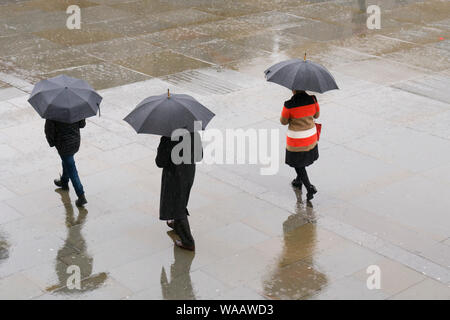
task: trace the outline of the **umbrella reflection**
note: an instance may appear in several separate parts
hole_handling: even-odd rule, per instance
[[[86,220],[88,212],[85,208],[78,208],[78,215],[76,218],[69,194],[66,192],[58,190],[66,212],[66,219],[65,221],[68,232],[64,245],[58,251],[55,267],[59,283],[48,288],[47,291],[56,291],[57,293],[72,294],[79,294],[85,292],[94,290],[101,286],[107,279],[107,274],[103,272],[98,274],[92,275],[93,263],[93,259],[87,251],[86,242],[81,232],[83,226]],[[80,276],[80,288],[72,287],[74,270],[79,270]]]
[[[196,299],[191,281],[190,272],[191,267],[195,254],[194,252],[183,250],[177,247],[174,247],[174,262],[170,268],[170,283],[167,276],[164,266],[161,271],[161,278],[160,280],[163,299],[168,300],[194,300]]]
[[[268,297],[274,299],[304,299],[311,296],[325,286],[328,281],[326,276],[301,260],[307,258],[310,263],[316,251],[316,216],[312,204],[308,202],[305,206],[301,198],[301,191],[294,189],[297,198],[296,209],[296,213],[288,217],[283,224],[283,250],[278,260],[276,268],[268,279],[264,283],[264,294]]]

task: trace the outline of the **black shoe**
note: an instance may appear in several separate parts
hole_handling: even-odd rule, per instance
[[[69,186],[68,183],[65,183],[60,180],[62,179],[56,179],[55,178],[54,183],[58,188],[62,188],[61,189],[66,191],[69,190]]]
[[[76,201],[75,203],[77,207],[82,207],[86,204],[88,203],[85,197],[85,195],[81,195]]]
[[[187,217],[183,219],[175,219],[174,222],[174,230],[180,239],[180,241],[176,241],[175,244],[179,247],[189,250],[194,251],[195,249],[195,242],[191,233],[189,222],[187,218]]]
[[[294,179],[291,183],[292,186],[301,190],[302,189],[302,185],[301,181],[299,181],[296,179]]]
[[[307,195],[307,200],[309,201],[313,199],[314,198],[314,194],[318,193],[317,192],[316,186],[312,185],[308,188]]]

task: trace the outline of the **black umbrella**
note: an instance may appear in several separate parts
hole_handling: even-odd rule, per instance
[[[276,64],[269,68],[264,72],[266,76],[266,80],[272,82],[279,84],[293,90],[299,90],[312,91],[321,93],[335,89],[339,89],[333,77],[326,68],[319,64],[306,60],[306,53],[304,60],[296,59],[287,60]]]
[[[67,75],[61,75],[56,77],[40,81],[35,85],[28,101],[42,118],[67,123],[74,123],[95,115],[100,111],[99,106],[102,98],[86,81],[66,76]]]
[[[202,127],[201,129],[204,130],[209,122],[216,115],[192,97],[184,94],[172,94],[169,93],[156,96],[152,96],[145,99],[124,119],[129,124],[135,129],[137,133],[155,134],[170,137],[175,129],[185,128],[190,132],[195,132],[194,121],[201,121]]]

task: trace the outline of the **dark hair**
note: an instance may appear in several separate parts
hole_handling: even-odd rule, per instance
[[[296,94],[306,93],[305,90],[293,90],[295,95]]]

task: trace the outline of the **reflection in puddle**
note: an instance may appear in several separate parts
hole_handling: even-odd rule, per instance
[[[303,263],[301,260],[307,257],[313,258],[316,248],[316,219],[314,210],[311,203],[304,205],[301,198],[301,192],[294,188],[297,198],[296,209],[296,213],[288,217],[283,224],[284,241],[283,250],[278,260],[276,268],[268,279],[264,283],[264,294],[268,297],[274,299],[301,299],[308,298],[326,285],[328,281],[326,275],[313,269],[310,265]]]
[[[87,251],[86,242],[82,235],[81,231],[86,219],[88,212],[86,208],[78,208],[78,216],[75,218],[74,209],[69,194],[63,191],[57,191],[60,195],[66,211],[66,225],[68,232],[66,240],[58,252],[55,267],[59,283],[47,288],[47,291],[56,291],[57,293],[72,294],[77,294],[94,290],[104,284],[107,278],[107,274],[103,272],[98,274],[92,275],[93,263],[93,259]],[[73,287],[76,283],[76,270],[79,270],[80,278],[80,288]]]
[[[9,258],[9,244],[6,239],[1,233],[0,236],[0,265],[4,262]]]
[[[168,280],[166,271],[164,267],[162,267],[160,280],[163,299],[168,300],[194,300],[196,299],[193,288],[190,275],[190,271],[193,260],[195,256],[194,252],[184,250],[174,246],[174,262],[170,268],[170,281]]]
[[[366,25],[367,17],[367,13],[366,15],[367,7],[366,0],[358,0],[358,2],[359,10],[356,10],[352,11],[352,32],[353,34],[362,35],[366,33],[367,31],[367,23]]]

